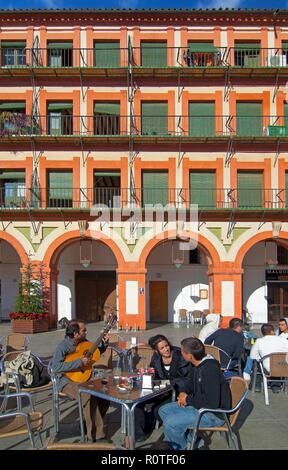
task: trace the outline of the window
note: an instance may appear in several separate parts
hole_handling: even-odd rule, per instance
[[[278,264],[281,265],[288,265],[288,251],[285,247],[278,245],[277,246],[277,256]]]
[[[104,42],[94,41],[94,67],[102,67],[113,68],[120,67],[120,41],[114,41]]]
[[[237,186],[238,204],[238,208],[247,209],[259,209],[263,207],[263,171],[237,171]]]
[[[167,67],[167,42],[151,42],[141,41],[141,67]]]
[[[56,102],[50,102],[47,107],[48,115],[48,123],[47,127],[49,135],[73,135],[73,104],[69,102],[64,103]]]
[[[199,208],[203,208],[207,209],[211,208],[215,208],[216,204],[216,190],[215,186],[216,182],[216,175],[215,171],[196,171],[192,170],[194,171],[190,171],[189,179],[190,187],[190,204],[198,204]]]
[[[73,172],[69,170],[60,171],[54,170],[48,172],[48,191],[47,189],[48,197],[47,206],[50,208],[71,208],[73,204]]]
[[[120,199],[121,189],[121,179],[119,171],[103,170],[105,171],[94,171],[94,193],[93,204],[103,204],[109,207],[120,207],[121,205]]]
[[[142,124],[142,129],[141,131],[142,135],[168,135],[168,102],[142,102],[141,108]]]
[[[215,102],[189,102],[189,135],[198,137],[202,136],[206,137],[215,135]]]
[[[67,42],[55,42],[49,41],[47,45],[48,53],[48,66],[53,67],[69,67],[73,66],[73,41]]]
[[[261,42],[252,42],[246,43],[239,41],[235,41],[234,48],[234,65],[244,67],[259,67],[261,64],[261,58],[260,54],[261,48]]]
[[[18,171],[10,170],[0,170],[0,195],[1,207],[11,207],[9,208],[18,207],[25,207],[26,203],[25,186],[25,170],[16,170]]]
[[[120,135],[120,102],[94,102],[94,135]]]
[[[166,206],[168,202],[168,171],[152,171],[142,171],[142,206],[149,205],[161,204],[164,206]]]
[[[1,49],[2,53],[1,62],[3,66],[26,66],[26,41],[1,41]]]
[[[263,135],[262,112],[262,103],[256,102],[236,102],[236,116],[237,136],[259,136]]]
[[[219,50],[214,46],[213,42],[200,42],[188,41],[188,48],[185,58],[188,66],[193,67],[202,67],[217,66],[221,65],[221,54]]]
[[[21,134],[25,133],[26,127],[26,114],[25,116],[26,108],[26,101],[19,102],[15,102],[9,101],[7,102],[0,102],[0,131],[4,134]]]

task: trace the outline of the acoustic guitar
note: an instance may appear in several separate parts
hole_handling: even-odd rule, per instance
[[[117,315],[111,313],[108,318],[104,328],[99,336],[94,343],[88,341],[84,341],[78,344],[76,348],[75,352],[67,355],[64,362],[70,362],[70,361],[82,358],[84,356],[89,357],[91,360],[90,364],[81,368],[76,371],[72,371],[65,373],[65,376],[69,378],[71,381],[80,383],[88,381],[91,377],[93,366],[98,360],[100,356],[100,352],[98,347],[102,340],[104,335],[116,324],[117,320]]]

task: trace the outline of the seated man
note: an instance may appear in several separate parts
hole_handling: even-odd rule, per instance
[[[195,424],[199,409],[203,408],[218,409],[216,408],[229,409],[231,405],[231,397],[230,388],[221,371],[219,363],[209,355],[205,355],[205,348],[202,342],[197,338],[192,337],[181,340],[181,351],[183,358],[194,366],[191,370],[191,375],[187,377],[176,402],[166,404],[159,409],[159,414],[163,422],[165,438],[169,443],[170,448],[176,450],[184,450],[187,446],[187,429]],[[200,424],[203,426],[212,427],[221,426],[224,422],[223,418],[211,412],[207,412],[202,416]]]
[[[59,381],[59,391],[64,393],[72,399],[78,399],[78,383],[72,381],[64,375],[67,372],[79,370],[84,366],[89,365],[90,359],[86,356],[65,363],[65,359],[68,354],[75,352],[77,345],[81,342],[86,340],[87,329],[83,321],[79,320],[77,321],[71,321],[66,328],[66,334],[65,339],[61,341],[57,347],[53,356],[51,364],[52,368],[55,373],[64,372]],[[104,417],[109,407],[109,402],[83,393],[82,400],[84,415],[89,440],[93,441],[105,438],[104,431]],[[101,353],[105,351],[108,343],[108,337],[105,335],[99,349]]]
[[[288,339],[288,319],[287,317],[285,318],[280,318],[279,321],[279,327],[277,331],[277,335],[282,337],[286,339]]]
[[[288,352],[288,342],[284,337],[280,336],[276,336],[274,330],[274,325],[266,323],[261,326],[261,332],[263,337],[256,340],[255,344],[251,348],[250,356],[247,358],[246,365],[243,372],[243,378],[248,382],[250,382],[250,377],[253,367],[253,360],[259,361],[263,357],[272,353],[281,352]],[[271,371],[270,370],[269,358],[264,360],[263,365],[267,372]],[[278,391],[276,383],[274,388],[272,385],[272,391]]]
[[[205,344],[213,345],[221,349],[227,353],[232,359],[231,363],[229,368],[231,369],[237,365],[243,351],[244,347],[244,337],[242,333],[243,327],[243,321],[238,318],[232,318],[229,323],[229,328],[221,328],[214,332],[209,337],[205,339]],[[221,367],[225,368],[228,364],[229,360],[225,354],[221,353]]]

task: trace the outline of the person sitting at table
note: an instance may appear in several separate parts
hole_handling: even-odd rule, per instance
[[[280,318],[279,321],[278,325],[279,327],[276,334],[281,337],[287,339],[288,339],[288,318],[286,317],[282,317],[284,318]]]
[[[148,342],[149,346],[153,349],[154,353],[151,359],[150,367],[154,369],[154,379],[159,380],[169,380],[175,389],[176,393],[182,385],[183,379],[191,373],[192,365],[183,358],[180,348],[171,345],[169,341],[164,335],[159,334],[150,338]],[[146,437],[146,433],[149,433],[154,427],[156,420],[160,420],[158,413],[160,406],[171,401],[171,395],[168,393],[156,399],[151,403],[152,407],[149,413],[144,411],[144,405],[136,407],[135,412],[135,434],[137,442],[144,440]]]
[[[65,339],[59,343],[55,351],[51,362],[51,366],[54,373],[63,373],[58,383],[58,391],[64,393],[72,399],[78,400],[78,383],[72,381],[64,375],[67,372],[79,370],[84,366],[89,365],[90,359],[85,356],[75,360],[65,362],[65,359],[68,354],[75,352],[77,345],[81,342],[86,340],[87,329],[83,320],[71,321],[66,328],[66,332]],[[105,439],[104,428],[104,418],[109,406],[109,402],[87,394],[82,394],[82,400],[83,408],[87,431],[88,439],[93,442]],[[108,335],[105,335],[98,349],[102,353],[106,350],[108,343]]]

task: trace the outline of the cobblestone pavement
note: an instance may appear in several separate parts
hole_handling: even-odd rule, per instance
[[[241,442],[241,447],[246,450],[253,449],[288,449],[288,409],[287,405],[288,397],[286,392],[275,395],[269,391],[270,405],[265,407],[263,393],[250,393],[245,407],[243,411],[243,422],[239,431]],[[146,341],[150,336],[159,333],[166,335],[174,345],[179,345],[181,339],[194,335],[198,335],[200,327],[195,326],[188,328],[184,326],[178,327],[173,324],[157,325],[152,323],[145,332],[119,332],[126,339],[136,335],[138,340]],[[77,404],[71,401],[64,403],[61,407],[61,421],[60,432],[56,439],[65,442],[79,442],[80,434]],[[30,336],[30,349],[41,357],[50,357],[58,343],[64,336],[64,330],[56,330],[45,333],[41,333]],[[42,435],[44,442],[49,438],[54,436],[51,392],[43,392],[37,395],[36,409],[44,412],[44,428]],[[115,444],[123,444],[123,436],[120,431],[120,409],[111,405],[106,416],[107,435]],[[143,449],[163,449],[163,429],[161,427],[152,433],[146,441],[136,444],[136,448]],[[0,439],[0,450],[7,449],[25,449],[30,448],[30,443],[26,436]],[[227,449],[227,443],[219,433],[214,433],[210,441],[205,444],[210,449]],[[88,336],[90,340],[97,336],[103,324],[99,323],[88,324]],[[0,323],[0,336],[5,335],[11,332],[9,323]],[[260,336],[259,330],[255,329],[256,333]],[[248,414],[246,420],[244,414]]]

